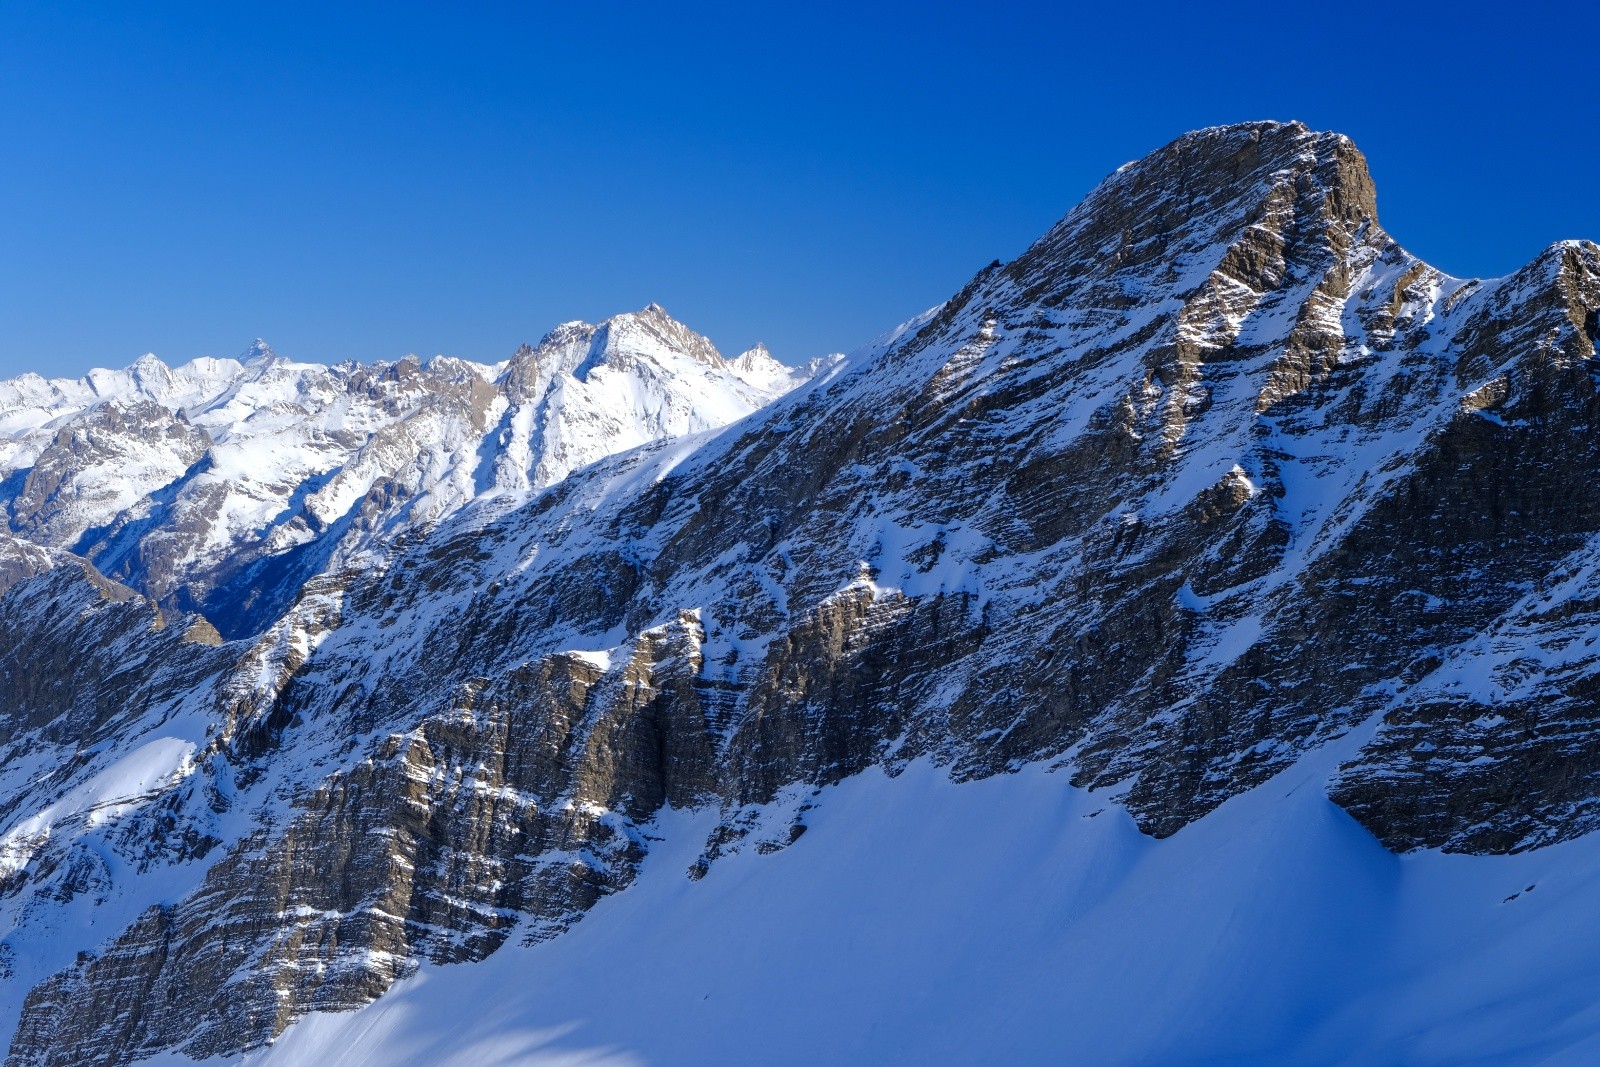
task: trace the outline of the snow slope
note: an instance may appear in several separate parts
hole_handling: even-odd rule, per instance
[[[1600,1018],[1591,993],[1600,977],[1600,919],[1590,904],[1600,887],[1600,842],[1589,839],[1514,857],[1393,856],[1326,797],[1321,784],[1347,745],[1333,746],[1162,842],[1141,835],[1122,809],[1039,768],[958,786],[922,762],[892,781],[876,770],[823,791],[803,839],[772,856],[747,852],[723,861],[698,883],[684,877],[709,827],[705,814],[670,812],[646,832],[660,835],[634,887],[602,902],[568,935],[530,947],[508,947],[478,966],[424,969],[366,1009],[307,1017],[270,1049],[231,1061],[259,1067],[482,1067],[499,1064],[919,1064],[924,1063],[1334,1065],[1582,1065],[1600,1053]]]
[[[81,816],[86,826],[92,828],[119,816],[160,793],[193,769],[191,759],[196,747],[194,743],[177,738],[165,737],[145,743],[44,810],[10,828],[0,839],[0,876],[10,875],[23,867],[37,842],[47,839],[55,825]]]

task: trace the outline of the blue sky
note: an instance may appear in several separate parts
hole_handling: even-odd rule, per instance
[[[334,361],[444,352],[493,362],[563,319],[597,318],[657,301],[731,354],[761,339],[789,362],[856,345],[950,294],[987,261],[1015,256],[1115,167],[1194,127],[1262,117],[1295,118],[1350,134],[1370,157],[1385,227],[1415,252],[1453,274],[1492,275],[1512,270],[1558,237],[1600,238],[1600,111],[1591,57],[1600,19],[1583,5],[1328,5],[1321,13],[1267,5],[834,4],[94,4],[0,0],[0,373],[75,374],[154,351],[170,362],[239,352],[258,334],[289,356]]]

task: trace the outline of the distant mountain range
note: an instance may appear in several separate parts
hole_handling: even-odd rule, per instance
[[[173,369],[147,355],[123,371],[92,371],[82,379],[47,381],[32,375],[0,383],[0,491],[11,533],[40,545],[72,551],[172,612],[201,612],[229,638],[257,633],[283,613],[307,579],[417,529],[429,527],[468,504],[526,496],[605,456],[655,440],[719,427],[747,415],[816,371],[792,371],[759,346],[727,362],[709,342],[654,306],[598,324],[566,323],[495,367],[449,358],[332,367],[284,360],[259,340],[238,360],[200,359]]]

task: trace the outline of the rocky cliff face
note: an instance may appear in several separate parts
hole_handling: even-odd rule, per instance
[[[733,849],[781,850],[804,833],[822,786],[869,768],[929,760],[967,778],[1048,762],[1125,806],[1149,835],[1169,834],[1358,726],[1371,734],[1326,786],[1391,850],[1517,851],[1588,833],[1597,812],[1591,638],[1600,508],[1596,355],[1600,246],[1564,242],[1507,279],[1452,280],[1410,256],[1380,228],[1365,162],[1349,140],[1288,123],[1201,130],[1117,172],[1015,262],[989,266],[953,298],[728,429],[702,431],[668,406],[651,409],[663,437],[498,508],[467,509],[302,588],[294,605],[255,639],[219,645],[162,636],[121,733],[192,745],[134,811],[82,832],[150,834],[143,881],[107,874],[102,913],[120,930],[37,955],[9,1063],[123,1063],[163,1048],[214,1056],[267,1043],[304,1012],[364,1004],[421,961],[474,961],[508,940],[555,937],[600,898],[628,887],[663,806],[717,808],[721,818],[686,877],[700,878]],[[586,433],[540,383],[559,366],[566,394],[604,393],[607,371],[649,364],[655,344],[688,349],[650,310],[624,324],[558,331],[503,372],[497,460],[537,481],[572,470],[561,445]],[[53,874],[19,858],[7,884],[8,943],[42,944]],[[77,735],[77,700],[38,711],[12,682],[6,693],[15,746]],[[147,603],[74,564],[85,619],[154,617]],[[24,547],[1,609],[23,613],[42,576]],[[109,759],[64,765],[59,794]],[[38,799],[11,791],[8,819],[31,818]],[[537,451],[521,428],[562,424]],[[99,649],[126,639],[83,630]]]

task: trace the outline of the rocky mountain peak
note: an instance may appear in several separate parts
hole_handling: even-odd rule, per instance
[[[166,363],[152,353],[146,353],[128,367],[126,372],[136,390],[145,395],[154,397],[163,395],[173,386],[173,373]]]
[[[623,362],[639,355],[653,356],[664,353],[686,356],[708,366],[720,368],[725,367],[725,361],[710,340],[672,317],[660,304],[652,303],[640,311],[619,314],[600,323],[596,329],[597,356],[604,361]]]
[[[502,447],[489,480],[494,486],[515,491],[543,488],[565,477],[569,472],[610,452],[649,441],[724,425],[743,417],[799,382],[778,364],[779,372],[747,378],[725,361],[710,340],[670,316],[658,303],[637,311],[621,313],[594,324],[577,321],[562,324],[548,333],[535,349],[519,350],[501,379],[509,402],[499,435]]]
[[[1310,181],[1331,198],[1329,213],[1352,227],[1377,220],[1376,193],[1365,158],[1347,135],[1313,131],[1300,122],[1261,121],[1213,127],[1188,133],[1140,160],[1118,169],[1084,205],[1102,208],[1097,199],[1102,190],[1110,196],[1134,197],[1151,188],[1165,190],[1173,199],[1213,205],[1235,205],[1246,210],[1263,194],[1288,182]]]
[[[1600,334],[1592,309],[1600,300],[1600,246],[1591,241],[1565,240],[1554,243],[1545,249],[1529,268],[1537,282],[1552,289],[1561,303],[1570,323],[1593,345]]]
[[[814,360],[808,367],[797,370],[778,361],[763,343],[759,342],[727,362],[728,369],[741,380],[759,389],[769,392],[782,392],[811,377],[823,363]]]
[[[540,374],[540,353],[559,344],[558,335],[569,326],[583,325],[576,323],[561,325],[546,334],[540,341],[537,347],[524,343],[520,345],[507,363],[500,379],[501,386],[509,397],[514,400],[525,399],[537,393]]]
[[[1364,158],[1347,136],[1309,131],[1302,123],[1259,122],[1210,128],[1187,134],[1144,158],[1117,169],[1006,271],[1031,297],[1066,286],[1057,299],[1070,299],[1084,281],[1116,275],[1128,298],[1158,285],[1165,289],[1194,276],[1210,250],[1233,246],[1250,226],[1266,226],[1280,252],[1313,259],[1349,245],[1357,236],[1377,230],[1376,192]]]
[[[599,366],[626,368],[640,359],[656,362],[687,358],[711,367],[725,368],[726,363],[710,340],[670,316],[659,304],[653,303],[638,311],[620,313],[594,324],[579,320],[562,323],[548,332],[535,347],[521,346],[505,372],[515,395],[524,395],[555,376],[570,374],[584,379]]]

